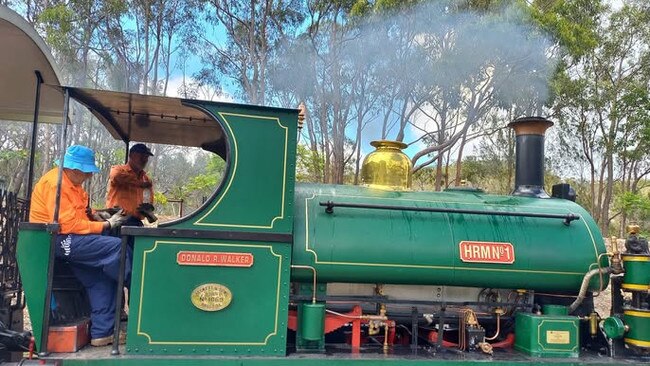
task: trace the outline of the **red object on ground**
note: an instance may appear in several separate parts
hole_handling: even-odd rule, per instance
[[[76,352],[89,343],[90,339],[89,329],[90,325],[89,320],[84,320],[73,324],[65,326],[54,326],[50,327],[48,339],[48,351],[57,353]]]

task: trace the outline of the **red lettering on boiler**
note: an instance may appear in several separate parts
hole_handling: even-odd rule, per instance
[[[515,258],[514,248],[511,243],[493,242],[465,241],[461,241],[459,244],[460,256],[461,261],[465,262],[478,263],[514,264]]]

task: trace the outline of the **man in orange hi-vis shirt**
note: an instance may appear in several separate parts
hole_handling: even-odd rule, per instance
[[[148,162],[149,157],[153,155],[148,147],[143,144],[135,144],[130,148],[127,163],[123,165],[116,165],[111,168],[108,185],[106,207],[114,207],[118,206],[123,209],[126,214],[131,216],[124,225],[133,226],[143,226],[142,221],[143,217],[141,210],[143,204],[149,204],[152,208],[153,200],[153,191],[151,179],[144,170]]]
[[[60,196],[59,222],[60,226],[55,253],[56,258],[69,263],[72,271],[86,289],[91,307],[91,346],[103,346],[112,343],[113,324],[119,267],[121,239],[101,234],[123,225],[127,218],[122,212],[104,216],[97,212],[87,213],[88,196],[81,184],[99,170],[95,164],[95,153],[85,146],[73,145],[67,149],[64,157]],[[47,172],[34,187],[31,198],[30,216],[29,221],[35,223],[53,223],[59,168],[56,167]],[[130,253],[127,253],[126,279],[130,271]]]

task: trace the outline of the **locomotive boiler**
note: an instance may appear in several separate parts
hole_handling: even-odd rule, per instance
[[[523,118],[511,123],[517,134],[517,156],[516,187],[510,196],[489,195],[479,189],[464,187],[448,189],[443,192],[413,192],[409,190],[411,168],[408,158],[399,150],[406,145],[390,141],[377,141],[373,143],[378,149],[367,157],[363,168],[364,186],[296,184],[292,266],[311,270],[293,271],[292,280],[305,283],[314,275],[314,280],[323,284],[323,299],[339,302],[364,301],[381,307],[394,317],[408,318],[412,309],[427,308],[438,312],[446,307],[455,308],[461,320],[454,322],[456,339],[462,339],[467,330],[459,328],[465,314],[480,314],[476,319],[486,320],[491,333],[499,336],[496,322],[500,324],[502,315],[545,305],[547,309],[565,304],[563,294],[580,294],[570,310],[576,310],[587,292],[600,291],[607,286],[608,276],[605,245],[597,225],[586,211],[574,202],[575,196],[567,185],[554,185],[552,198],[543,189],[544,131],[553,124],[542,118]],[[571,345],[559,353],[571,355],[577,345],[567,341]],[[579,311],[587,317],[593,312],[593,303]],[[480,342],[487,353],[492,351],[488,344],[477,341],[472,344],[478,349]],[[439,328],[428,335],[434,337],[444,324],[438,324]],[[485,338],[485,329],[473,333]]]
[[[448,189],[443,192],[413,192],[408,189],[410,164],[393,142],[378,142],[379,149],[368,157],[363,169],[365,186],[344,186],[300,184],[296,186],[293,254],[291,263],[315,267],[321,282],[460,286],[469,287],[519,289],[542,291],[578,291],[585,274],[595,266],[607,266],[603,239],[596,224],[584,209],[558,192],[564,185],[554,186],[556,197],[550,198],[543,189],[543,135],[550,122],[540,118],[519,119],[511,125],[519,132],[517,146],[518,166],[514,194],[507,196],[490,195],[479,189],[462,187]],[[606,284],[593,282],[588,290],[593,291]],[[306,271],[293,276],[304,281]],[[372,166],[367,161],[380,160]]]

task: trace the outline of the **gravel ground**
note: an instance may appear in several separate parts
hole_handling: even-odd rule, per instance
[[[608,286],[606,290],[604,290],[597,298],[596,296],[594,300],[596,311],[603,318],[610,316],[611,300],[611,288]],[[620,253],[625,251],[625,239],[617,239],[617,247]],[[611,242],[608,238],[605,238],[605,242],[608,253],[612,249]]]
[[[24,323],[23,324],[24,330],[28,330],[30,331],[32,330],[32,326],[27,307],[26,306],[23,312],[24,320],[23,319]]]

